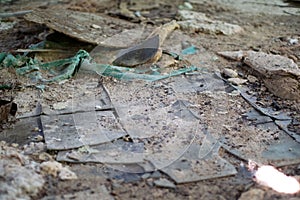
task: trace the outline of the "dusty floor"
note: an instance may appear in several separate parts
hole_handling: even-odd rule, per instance
[[[166,41],[163,48],[176,52],[180,52],[184,43],[192,44],[198,48],[198,54],[185,56],[190,63],[204,69],[208,76],[200,76],[208,92],[200,90],[195,93],[176,92],[182,90],[178,85],[180,78],[170,78],[146,86],[156,89],[156,96],[165,97],[160,103],[166,104],[174,98],[185,99],[190,101],[201,108],[194,110],[197,116],[201,116],[201,124],[206,124],[213,137],[223,141],[228,148],[238,150],[243,156],[234,155],[222,147],[219,151],[220,157],[228,161],[238,172],[232,176],[197,181],[191,183],[177,184],[175,188],[162,188],[155,185],[155,181],[162,178],[171,180],[166,171],[139,173],[127,173],[120,167],[115,165],[88,163],[78,164],[62,162],[78,175],[78,180],[60,181],[58,177],[46,175],[44,188],[32,199],[69,199],[74,197],[66,195],[76,193],[75,197],[81,199],[79,192],[87,192],[89,197],[102,191],[100,186],[104,185],[108,192],[103,198],[113,199],[238,199],[247,192],[252,192],[242,199],[300,199],[300,194],[287,195],[278,193],[268,188],[259,185],[243,173],[239,163],[252,159],[263,164],[271,164],[279,167],[286,174],[300,178],[300,158],[297,152],[300,148],[297,142],[293,143],[294,147],[282,147],[283,151],[296,151],[296,156],[286,160],[283,152],[279,159],[274,159],[274,154],[261,158],[262,153],[267,149],[269,144],[280,143],[287,138],[277,126],[270,125],[270,127],[253,123],[245,118],[245,114],[253,109],[242,97],[228,90],[233,90],[227,85],[215,86],[211,76],[216,71],[220,71],[224,68],[236,69],[241,77],[246,77],[252,72],[246,66],[239,62],[233,61],[217,56],[216,52],[235,50],[252,50],[281,55],[291,58],[300,66],[300,44],[289,44],[290,38],[300,39],[300,16],[299,2],[295,1],[287,6],[280,1],[271,2],[265,1],[250,1],[245,4],[218,0],[208,1],[192,1],[193,10],[205,13],[209,18],[239,25],[243,28],[243,32],[229,36],[215,33],[190,32],[179,30],[174,31]],[[136,101],[125,94],[129,92],[138,95],[143,95],[142,89],[130,90],[131,85],[111,78],[101,78],[97,75],[88,73],[80,73],[75,78],[61,84],[52,83],[43,93],[39,93],[34,87],[22,87],[30,83],[22,77],[16,78],[15,74],[2,70],[0,77],[0,83],[14,82],[17,87],[13,90],[1,90],[1,99],[8,99],[11,95],[19,107],[17,118],[27,113],[35,111],[38,101],[52,108],[55,103],[74,98],[74,88],[82,88],[86,85],[103,84],[111,94],[111,101],[115,104],[128,103]],[[105,13],[117,18],[125,19],[139,26],[142,22],[119,13],[117,1],[70,1],[66,0],[60,1],[34,2],[22,0],[14,1],[0,1],[2,13],[14,12],[22,10],[32,10],[36,8],[61,8],[94,13]],[[30,23],[21,16],[0,19],[7,24],[14,23],[14,27],[6,30],[0,30],[0,52],[9,52],[14,53],[18,49],[25,49],[32,45],[44,40],[51,31],[45,26]],[[257,98],[260,104],[264,107],[273,110],[286,112],[296,120],[300,121],[300,102],[280,99],[269,92],[261,81],[255,81],[246,85]],[[19,119],[13,119],[8,123],[2,125],[4,130],[0,134],[0,140],[6,140],[8,144],[17,143],[22,147],[29,142],[38,140],[38,128],[31,125],[35,118],[27,118],[28,122],[17,123]],[[177,8],[184,3],[180,0],[172,1],[165,0],[160,2],[159,9],[149,9],[144,11],[147,27],[152,28],[174,19],[178,19]],[[69,44],[61,47],[65,52],[64,57],[74,54],[79,48],[85,48],[88,52],[95,46],[71,40]],[[40,157],[42,150],[38,152],[29,152],[29,158],[39,163],[47,159]],[[58,151],[47,151],[52,158],[56,158]],[[300,134],[299,123],[294,126],[293,131]],[[116,27],[116,32],[121,31],[123,27]],[[147,98],[142,96],[138,98],[142,101]],[[153,109],[159,105],[154,102]],[[259,193],[260,197],[255,197]]]

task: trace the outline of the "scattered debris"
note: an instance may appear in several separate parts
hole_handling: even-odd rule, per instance
[[[184,74],[190,72],[197,71],[198,69],[197,67],[193,66],[183,66],[182,68],[168,72],[169,73],[160,73],[159,69],[157,69],[154,67],[148,68],[145,70],[141,70],[137,68],[126,67],[122,67],[110,65],[97,64],[89,61],[87,61],[83,63],[84,67],[87,71],[92,71],[102,76],[107,76],[122,80],[130,81],[131,80],[143,80],[152,82]],[[149,73],[145,73],[145,71],[147,72]]]
[[[45,140],[48,149],[55,150],[63,150],[81,147],[83,146],[100,144],[115,140],[116,139],[126,135],[127,134],[123,131],[112,113],[113,112],[102,113],[104,114],[93,111],[87,112],[73,114],[57,115],[45,115],[41,117],[44,126],[44,130]],[[100,119],[97,119],[97,114]]]
[[[33,162],[26,156],[20,153],[16,148],[8,146],[8,145],[1,141],[0,144],[0,178],[1,176],[0,182],[1,188],[0,186],[1,199],[17,199],[21,198],[26,199],[30,199],[38,195],[42,189],[45,183],[45,181],[39,173],[37,169],[38,163]]]
[[[55,61],[51,62],[41,63],[40,61],[33,59],[29,57],[17,55],[16,57],[10,54],[3,53],[3,58],[0,62],[0,67],[15,68],[17,74],[27,76],[33,80],[34,83],[39,81],[46,82],[61,81],[70,78],[76,74],[80,66],[83,59],[88,57],[90,55],[85,51],[80,49],[74,57]],[[42,71],[46,71],[50,72],[49,79],[42,77]],[[60,68],[65,67],[62,69]]]
[[[179,25],[175,22],[177,21],[172,21],[166,24],[165,24],[160,27],[156,28],[148,37],[145,41],[138,45],[125,49],[121,50],[117,56],[117,57],[113,62],[114,65],[125,66],[130,67],[146,63],[154,63],[158,60],[159,60],[162,55],[162,51],[160,48],[164,42],[167,37],[174,29],[179,28]]]
[[[218,156],[218,152],[220,147],[216,142],[208,145],[205,149],[201,149],[201,146],[195,145],[191,145],[189,150],[187,150],[185,154],[177,160],[167,167],[162,169],[163,172],[168,175],[178,184],[192,182],[220,177],[224,177],[233,175],[237,173],[236,168],[225,160]],[[202,150],[203,151],[200,155],[199,154]],[[213,142],[212,140],[208,143]],[[206,153],[203,155],[201,154]]]
[[[121,50],[117,56],[117,58],[113,61],[113,65],[131,67],[149,62],[150,63],[154,62],[160,58],[157,58],[157,54],[159,50],[159,36],[157,35],[153,37],[136,46],[131,47],[127,49]],[[162,52],[159,52],[160,56],[158,57],[160,57]]]
[[[178,13],[179,11],[180,19],[183,21],[177,21],[180,26],[182,30],[186,30],[192,32],[199,32],[212,33],[219,34],[230,35],[242,32],[243,30],[240,26],[231,24],[225,22],[214,20],[208,19],[204,13],[202,13],[193,11],[183,10],[179,10]]]
[[[233,84],[236,85],[241,85],[247,82],[247,80],[246,79],[236,78],[229,78],[228,81]]]
[[[60,161],[64,161],[78,163],[85,163],[90,162],[97,163],[120,164],[128,164],[141,163],[144,161],[143,148],[144,145],[141,143],[134,143],[117,141],[113,143],[107,143],[99,145],[95,145],[91,147],[89,147],[88,151],[81,152],[80,149],[76,149],[69,151],[61,151],[58,153],[57,160]]]
[[[224,68],[223,70],[223,74],[225,77],[232,78],[237,78],[238,77],[238,73],[236,71],[229,68]]]
[[[113,27],[120,26],[128,29],[136,27],[134,24],[123,20],[119,20],[115,18],[110,17],[106,15],[87,13],[68,10],[54,9],[37,9],[32,12],[24,16],[26,20],[40,24],[44,24],[50,28],[64,34],[77,39],[81,41],[86,42],[97,45],[106,39],[107,36],[111,36],[120,32]],[[107,24],[112,24],[108,27]],[[76,24],[76,26],[73,25]]]
[[[63,167],[62,164],[55,161],[46,161],[42,163],[41,162],[40,167],[43,173],[50,175],[54,177],[58,177],[62,180],[66,180],[77,179],[77,175],[69,169],[67,167]]]
[[[252,75],[239,73],[226,67],[220,76],[211,72],[224,67],[224,62],[214,54],[215,50],[228,47],[234,49],[245,45],[257,50],[261,49],[292,58],[297,63],[298,39],[293,18],[276,18],[280,23],[275,24],[262,14],[254,20],[233,8],[225,7],[219,2],[201,2],[193,0],[170,3],[156,0],[151,2],[136,0],[117,1],[99,0],[88,1],[80,0],[73,2],[59,2],[59,10],[50,2],[40,5],[36,2],[25,5],[24,9],[33,9],[24,17],[29,21],[44,25],[40,32],[28,33],[21,17],[7,18],[8,22],[16,20],[15,28],[0,34],[5,39],[9,38],[12,42],[2,42],[4,51],[13,53],[0,53],[1,80],[18,79],[17,84],[5,81],[0,83],[1,99],[7,98],[7,89],[11,90],[19,107],[17,121],[13,130],[6,129],[0,134],[0,138],[13,143],[12,148],[25,147],[17,153],[9,149],[11,163],[2,165],[9,159],[2,159],[7,153],[0,148],[0,186],[5,179],[7,185],[17,186],[19,194],[8,198],[58,198],[75,199],[90,198],[113,199],[125,194],[124,198],[143,197],[144,193],[140,188],[155,190],[153,197],[173,198],[186,196],[186,185],[181,185],[177,191],[175,184],[232,176],[227,179],[206,181],[201,184],[190,185],[187,194],[203,199],[232,198],[232,194],[227,194],[228,188],[234,186],[234,196],[241,199],[264,198],[271,192],[241,186],[239,178],[235,166],[238,161],[252,158],[262,163],[271,163],[277,167],[300,163],[300,145],[298,107],[293,101],[285,101],[273,96],[263,97],[266,88],[257,81],[266,79],[269,88],[291,83],[293,78],[298,84],[290,84],[291,90],[299,88],[299,68],[294,71],[276,66],[272,68],[268,66],[274,58],[258,63],[262,57],[269,57],[258,52],[244,51],[235,52],[233,57],[250,66]],[[5,121],[12,110],[12,101],[6,101],[0,106],[1,120]],[[17,171],[15,164],[32,172],[25,171],[25,181],[12,176],[7,177],[6,171]],[[215,20],[220,19],[247,26],[247,31],[233,39],[219,34],[229,35],[241,32],[242,27]],[[286,40],[269,33],[274,29],[283,34],[287,24],[291,25],[289,35],[282,35]],[[251,2],[247,5],[274,5],[288,10],[287,4]],[[29,34],[36,41],[44,40],[42,45],[31,45],[30,49],[25,49],[31,42],[26,39]],[[3,0],[13,6],[6,11],[17,10],[19,1]],[[4,17],[23,15],[27,12],[3,13]],[[63,167],[60,162],[72,162],[72,170]],[[72,36],[71,46],[67,45],[62,37]],[[25,38],[15,40],[5,35],[14,34]],[[41,178],[40,184],[28,183],[30,179]],[[271,30],[260,32],[258,27],[272,26]],[[216,196],[206,192],[208,187],[210,191],[224,191]],[[14,79],[1,72],[13,70]],[[287,93],[298,97],[299,90],[290,93],[288,89],[282,96]],[[25,154],[29,155],[43,164],[32,162]],[[275,188],[272,184],[266,184],[263,177],[259,183]],[[13,47],[16,41],[21,42],[16,51]],[[179,25],[191,35],[176,29]],[[269,40],[252,41],[265,36]],[[49,28],[58,31],[48,35]],[[153,26],[163,24],[150,33]],[[206,12],[211,19],[202,13],[190,10]],[[197,37],[199,32],[212,33],[201,34],[201,38]],[[286,61],[275,65],[291,64]],[[33,185],[37,187],[32,190],[26,190]],[[183,21],[175,22],[176,17]],[[78,178],[80,180],[62,181]],[[51,38],[57,38],[56,44]],[[23,176],[19,171],[16,176]],[[37,26],[31,23],[27,26]],[[259,171],[254,172],[259,177]]]
[[[176,188],[176,185],[172,182],[167,179],[163,178],[161,178],[159,179],[154,181],[154,184],[159,187],[169,188],[174,189]]]
[[[259,81],[258,80],[255,76],[251,75],[249,75],[248,74],[247,79],[250,83],[254,83]]]
[[[37,154],[39,154],[46,151],[47,150],[46,146],[44,142],[31,142],[28,144],[24,145],[23,149],[23,153],[26,155]]]
[[[231,59],[242,61],[252,69],[249,71],[254,71],[253,74],[263,81],[268,89],[275,95],[283,99],[298,100],[300,99],[300,83],[299,79],[300,75],[300,71],[298,66],[293,60],[283,56],[278,55],[274,55],[261,52],[247,51],[235,51],[231,52],[219,52],[218,54]]]

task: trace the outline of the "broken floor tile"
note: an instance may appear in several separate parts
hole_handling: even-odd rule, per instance
[[[281,136],[278,142],[276,143],[271,144],[268,146],[266,148],[262,153],[261,155],[263,158],[267,158],[268,160],[272,160],[272,164],[273,162],[275,166],[282,166],[300,162],[300,147],[299,143],[290,138],[289,136],[285,135],[286,136]]]
[[[276,166],[284,166],[292,164],[299,163],[300,159],[300,146],[298,142],[288,135],[282,130],[273,122],[268,122],[264,123],[256,124],[254,129],[254,125],[247,125],[250,127],[240,130],[245,134],[239,138],[230,139],[233,141],[222,141],[222,143],[225,143],[225,149],[229,152],[243,160],[247,160],[251,159],[259,163],[272,163]],[[260,139],[256,141],[253,137],[257,137],[257,134],[260,134]],[[243,145],[240,146],[234,145],[239,143]],[[251,148],[248,147],[251,145]]]
[[[59,151],[57,158],[58,161],[77,162],[94,162],[113,164],[129,164],[142,163],[144,158],[144,153],[143,155],[144,148],[142,143],[136,143],[117,141],[113,143],[107,143],[99,145],[92,146],[85,150],[80,149],[76,149],[67,151]]]
[[[183,154],[193,139],[198,127],[199,119],[189,108],[191,103],[183,100],[177,99],[172,89],[167,86],[159,86],[155,84],[146,85],[142,82],[132,82],[130,83],[124,83],[120,84],[116,87],[109,87],[112,103],[115,107],[121,123],[126,131],[133,140],[144,142],[145,146],[145,152],[144,150],[145,159],[149,161],[158,169],[162,168],[171,163]],[[133,93],[137,97],[131,97]]]
[[[238,90],[240,91],[240,95],[254,108],[258,111],[266,116],[268,116],[273,119],[278,120],[291,120],[291,117],[290,117],[285,113],[275,111],[271,108],[265,108],[258,105],[257,97],[252,95],[247,94],[247,88],[239,87]]]
[[[253,109],[248,112],[242,115],[244,116],[248,119],[246,120],[252,121],[256,124],[260,124],[265,123],[273,122],[272,118],[268,117],[270,116],[263,115],[256,110],[254,109]]]
[[[175,90],[175,92],[184,94],[199,93],[206,91],[225,91],[226,86],[222,80],[221,80],[213,74],[204,72],[204,73],[195,74],[182,76],[174,77],[170,83],[171,88]]]
[[[41,116],[44,129],[45,141],[47,145],[47,149],[52,150],[62,150],[81,147],[81,146],[101,144],[121,137],[127,134],[122,130],[121,130],[112,112],[107,111],[106,113],[98,112],[87,112],[71,114],[61,115],[45,115]]]
[[[156,180],[155,179],[154,184],[159,187],[168,188],[170,188],[175,189],[176,187],[176,185],[167,179],[163,178],[162,178],[158,180]]]
[[[110,163],[106,163],[106,166],[115,170],[116,170],[128,173],[136,173],[140,174],[154,171],[156,170],[154,166],[148,161],[144,161],[142,162],[126,164],[123,163],[119,164],[118,163],[114,164]]]
[[[292,122],[292,120],[275,120],[275,124],[286,133],[290,136],[296,141],[299,143],[300,143],[300,138],[299,134],[298,134],[295,132],[290,131],[288,128],[288,127]]]
[[[99,82],[99,80],[97,79],[86,78],[86,75],[84,77],[70,82],[65,84],[62,88],[52,87],[54,88],[49,88],[43,93],[43,97],[39,98],[41,99],[43,113],[47,115],[62,114],[69,114],[77,112],[97,111],[104,110],[112,108],[111,101],[110,103],[109,97],[104,88]]]
[[[38,136],[41,132],[41,130],[38,123],[39,117],[30,117],[32,118],[27,118],[19,119],[15,124],[13,129],[6,129],[1,132],[0,136],[0,140],[3,140],[9,143],[16,143],[22,145],[29,143],[31,141],[35,141],[35,136]]]
[[[170,165],[160,170],[171,177],[175,182],[179,184],[181,183],[194,182],[202,180],[228,176],[233,175],[237,173],[236,169],[230,163],[218,156],[218,151],[220,147],[219,145],[215,145],[207,155],[203,158],[188,158],[188,153],[192,151],[187,151],[183,156]],[[201,146],[199,145],[198,149],[200,150]]]

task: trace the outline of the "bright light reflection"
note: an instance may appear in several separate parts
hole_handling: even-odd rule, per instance
[[[267,186],[280,193],[293,194],[299,192],[300,188],[300,184],[299,183],[295,178],[288,176],[271,166],[261,166],[263,167],[259,167],[255,173],[255,177],[257,182],[262,185]]]

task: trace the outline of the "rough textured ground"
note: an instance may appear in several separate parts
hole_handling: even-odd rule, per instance
[[[236,69],[243,78],[252,73],[244,65],[216,56],[216,52],[234,50],[254,50],[286,56],[292,59],[300,66],[300,44],[291,45],[288,41],[292,38],[300,39],[300,31],[299,8],[288,9],[283,6],[275,6],[280,0],[272,3],[252,1],[247,3],[244,8],[240,3],[231,3],[227,1],[199,1],[192,4],[195,11],[203,12],[212,19],[219,20],[239,25],[245,30],[241,33],[230,36],[215,34],[183,32],[177,29],[163,45],[174,51],[180,50],[182,43],[187,42],[199,48],[198,54],[186,56],[192,64],[205,68],[208,72],[221,71],[224,67]],[[83,191],[93,192],[102,191],[100,187],[104,185],[111,196],[116,199],[238,199],[248,191],[252,192],[246,199],[252,199],[259,193],[263,197],[257,199],[299,199],[300,195],[284,195],[258,185],[249,178],[244,176],[239,169],[242,158],[236,157],[221,149],[220,155],[236,167],[238,174],[233,176],[177,185],[175,189],[161,188],[154,185],[154,181],[160,178],[168,178],[168,176],[160,172],[150,173],[146,175],[122,173],[103,164],[72,164],[64,163],[79,176],[77,180],[62,181],[58,178],[49,175],[44,178],[46,182],[42,190],[32,198],[37,199],[58,196]],[[253,125],[241,116],[252,108],[243,98],[237,95],[219,94],[200,94],[196,105],[203,105],[202,112],[205,120],[215,137],[220,138],[224,135],[229,138],[226,144],[258,159],[260,154],[264,149],[266,145],[277,140],[276,131],[271,134],[267,131]],[[50,1],[44,2],[20,1],[1,3],[1,12],[12,12],[37,8],[62,8],[97,13],[107,13],[114,17],[133,21],[138,24],[137,20],[118,13],[117,1],[66,1]],[[13,52],[18,49],[27,48],[31,45],[43,40],[50,31],[47,27],[27,22],[21,16],[2,19],[6,23],[11,22],[15,23],[14,28],[0,31],[0,52]],[[276,110],[289,112],[291,116],[300,121],[300,103],[296,101],[281,100],[270,93],[262,83],[256,81],[248,85],[257,96],[261,105]],[[19,106],[19,115],[32,111],[41,95],[33,87],[17,88],[13,91],[0,91],[0,97],[6,99],[13,95],[16,102]],[[163,0],[159,9],[150,10],[147,22],[149,27],[156,26],[175,18],[178,6],[183,4],[183,1],[173,1]],[[57,102],[71,98],[73,94],[68,89],[72,86],[76,85],[76,81],[72,80],[62,84],[53,84],[51,88],[42,95],[45,104],[53,105]],[[32,136],[38,132],[35,127],[30,127],[23,128],[21,136],[18,131],[9,131],[10,135],[1,135],[1,140],[5,140],[9,143],[18,143],[22,146],[30,141],[39,139]],[[110,78],[99,79],[98,75],[90,74],[81,74],[77,77],[78,81],[93,79],[110,86],[121,83]],[[300,177],[299,159],[292,165],[281,167],[282,171],[289,175]],[[8,71],[1,71],[0,81],[5,83],[15,79],[15,75]],[[48,159],[33,151],[28,159],[33,160],[38,163]],[[23,85],[28,83],[20,77],[15,85]],[[2,128],[11,130],[14,125],[4,124]],[[54,159],[57,152],[48,152]],[[299,131],[299,124],[294,127],[295,132]],[[155,1],[146,5],[151,8]],[[220,111],[218,115],[214,115],[216,110]],[[258,148],[261,152],[253,152]],[[163,84],[169,84],[167,79]],[[262,7],[255,9],[248,8]],[[79,48],[74,45],[74,49]],[[263,10],[264,5],[267,9]]]

